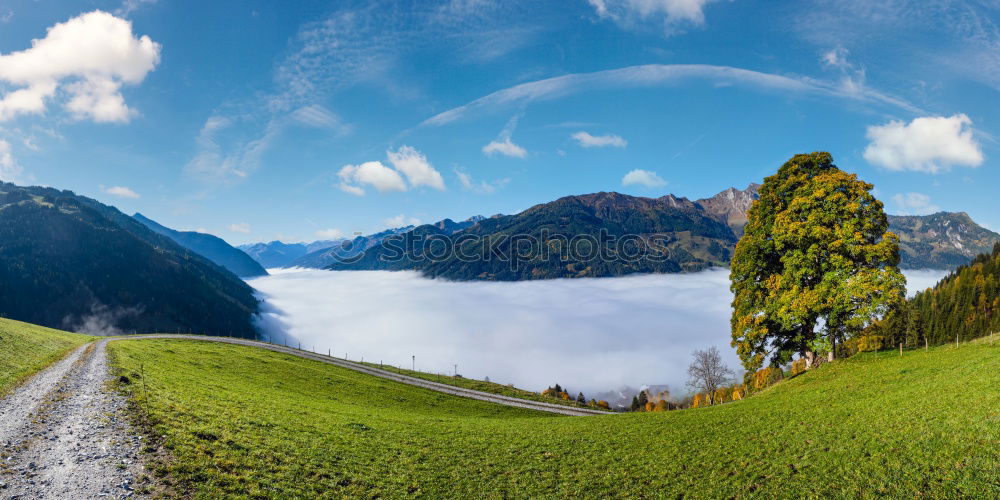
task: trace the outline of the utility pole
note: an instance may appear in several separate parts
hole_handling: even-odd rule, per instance
[[[457,364],[454,364],[454,374],[456,378],[457,376]]]
[[[414,371],[415,371],[415,355],[413,355],[411,360],[412,362],[412,366],[411,370]]]

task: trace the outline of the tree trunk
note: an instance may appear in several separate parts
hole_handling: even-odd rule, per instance
[[[835,358],[836,340],[837,339],[831,339],[831,349],[829,353],[828,354],[828,360],[829,362],[833,362]]]
[[[814,352],[810,350],[806,350],[805,352],[806,366],[806,370],[811,369],[814,363],[815,359],[815,352]]]

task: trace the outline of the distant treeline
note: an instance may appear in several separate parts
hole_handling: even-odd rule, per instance
[[[966,265],[959,267],[931,289],[919,293],[907,302],[898,310],[891,313],[882,321],[874,325],[867,334],[868,346],[876,348],[892,348],[901,344],[905,347],[933,346],[957,341],[962,342],[988,335],[994,331],[1000,331],[1000,277],[1000,244],[996,244],[991,254],[982,254]]]

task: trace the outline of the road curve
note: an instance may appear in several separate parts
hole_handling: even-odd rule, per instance
[[[194,335],[153,334],[149,335],[133,335],[109,338],[109,340],[170,339],[197,340],[225,343],[260,348],[334,365],[370,375],[443,393],[515,407],[570,416],[585,416],[614,414],[615,413],[584,408],[578,408],[550,403],[533,401],[468,389],[408,376],[333,357],[280,345],[238,338]]]

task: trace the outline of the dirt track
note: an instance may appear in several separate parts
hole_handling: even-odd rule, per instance
[[[37,374],[0,401],[0,498],[127,498],[134,495],[133,484],[143,470],[139,453],[143,439],[128,424],[125,414],[126,400],[109,386],[110,373],[106,353],[106,343],[119,339],[180,339],[219,342],[267,349],[338,366],[381,378],[452,395],[545,412],[575,416],[608,414],[600,411],[525,400],[467,389],[407,376],[336,358],[283,346],[236,338],[183,335],[140,335],[102,339],[76,349],[65,358]]]
[[[33,377],[0,402],[0,498],[126,498],[132,496],[134,477],[143,470],[138,458],[141,439],[126,423],[124,412],[126,401],[105,384],[110,377],[105,348],[107,340],[100,340],[77,349],[64,359]]]

